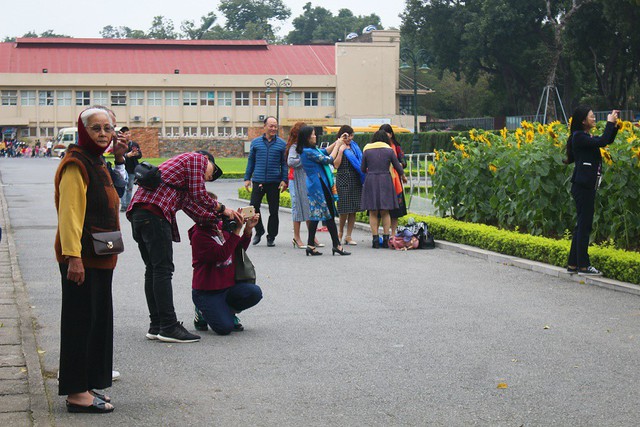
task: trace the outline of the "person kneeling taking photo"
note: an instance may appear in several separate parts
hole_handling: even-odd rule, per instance
[[[192,248],[192,264],[193,268],[192,297],[196,310],[195,327],[200,330],[206,330],[207,325],[215,332],[221,335],[226,335],[233,331],[239,331],[244,329],[235,314],[256,305],[262,298],[261,288],[251,281],[236,281],[235,273],[241,248],[246,250],[251,242],[252,231],[259,219],[259,213],[243,222],[198,223],[188,230]]]

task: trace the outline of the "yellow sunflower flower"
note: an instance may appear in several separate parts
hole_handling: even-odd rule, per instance
[[[475,129],[471,129],[469,132],[469,137],[472,141],[476,141],[477,139],[477,130]]]
[[[604,161],[607,165],[612,165],[612,159],[609,151],[607,150],[609,149],[601,148],[600,147],[600,152],[602,157]]]
[[[438,150],[434,150],[434,159],[437,161],[439,161],[441,156],[440,157],[440,152]]]
[[[545,130],[545,126],[541,124],[538,124],[537,128],[537,132],[541,135],[544,135],[546,133]]]
[[[495,165],[491,164],[490,163],[488,167],[491,172],[494,173],[497,171],[497,167]]]
[[[434,175],[436,170],[434,165],[431,163],[428,168],[428,174],[432,176],[433,175]]]
[[[534,139],[534,131],[532,130],[528,130],[525,135],[525,139],[527,143],[532,143]]]
[[[508,140],[507,139],[508,131],[506,127],[504,127],[501,131],[500,129],[500,134],[504,141]]]

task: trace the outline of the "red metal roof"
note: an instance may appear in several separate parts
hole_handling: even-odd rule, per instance
[[[60,73],[64,74],[85,73],[173,74],[175,69],[179,69],[181,74],[247,75],[265,74],[276,75],[335,75],[335,45],[270,45],[260,40],[209,40],[87,39],[64,38],[60,39],[21,38],[14,42],[0,43],[0,73],[40,73],[46,68],[49,73]]]

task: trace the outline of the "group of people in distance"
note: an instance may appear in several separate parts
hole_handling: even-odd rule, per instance
[[[388,247],[389,236],[393,227],[392,220],[397,227],[397,218],[407,214],[402,182],[407,182],[404,173],[404,155],[390,125],[383,125],[373,136],[371,142],[361,149],[353,138],[354,132],[352,127],[345,125],[340,128],[336,140],[323,149],[318,147],[314,128],[298,121],[291,130],[286,148],[287,164],[291,170],[288,175],[294,233],[293,246],[305,250],[307,255],[315,256],[323,254],[316,249],[320,246],[316,238],[316,231],[320,221],[324,221],[332,239],[332,254],[349,255],[342,245],[357,245],[352,236],[357,212],[368,210],[369,214],[373,248]],[[304,221],[308,226],[308,238],[305,246],[300,235],[300,224]],[[381,244],[378,233],[381,217],[384,237]],[[338,227],[334,222],[339,216]],[[336,170],[335,177],[330,165]]]

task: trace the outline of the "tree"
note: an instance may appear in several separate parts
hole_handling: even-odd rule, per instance
[[[20,38],[71,38],[71,36],[60,34],[54,33],[53,30],[47,30],[39,34],[34,31],[29,31]],[[15,42],[17,38],[16,37],[12,37],[6,36],[3,41],[6,42]]]
[[[214,12],[210,12],[206,15],[201,17],[201,21],[200,25],[196,28],[195,22],[187,20],[182,22],[181,27],[182,34],[188,39],[197,40],[203,39],[207,39],[217,18]]]
[[[350,9],[341,9],[335,17],[329,10],[322,7],[313,7],[309,1],[303,8],[303,14],[297,17],[293,21],[294,29],[286,37],[287,42],[295,44],[304,44],[311,43],[315,41],[323,41],[333,43],[340,41],[344,41],[347,34],[354,32],[358,34],[368,25],[374,25],[379,29],[383,28],[380,21],[380,17],[375,14],[364,16],[354,16]]]
[[[279,28],[273,26],[272,21],[282,21],[288,19],[291,13],[289,8],[285,6],[282,0],[221,0],[219,8],[220,12],[225,16],[226,20],[225,29],[229,31],[236,37],[246,39],[264,39],[270,41],[276,41],[275,33]]]
[[[155,16],[153,19],[152,24],[147,34],[148,38],[155,39],[174,39],[178,38],[178,34],[175,32],[173,22],[169,19],[167,19],[162,16]]]

